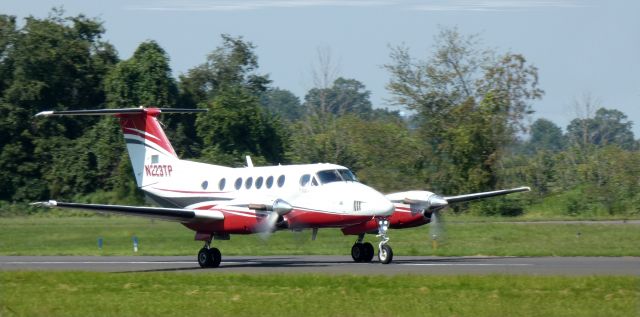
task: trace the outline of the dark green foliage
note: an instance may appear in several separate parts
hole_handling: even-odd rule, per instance
[[[290,91],[278,88],[268,90],[261,95],[260,101],[263,106],[271,113],[278,116],[286,121],[293,122],[302,118],[304,113],[304,108],[301,106],[300,99],[292,93]]]
[[[254,52],[254,46],[240,38],[223,35],[223,44],[212,52],[207,58],[207,62],[189,71],[188,75],[181,77],[181,86],[187,102],[202,108],[208,108],[209,112],[199,116],[195,121],[195,131],[202,144],[202,159],[210,163],[236,165],[244,161],[244,155],[254,155],[256,162],[277,164],[285,161],[284,153],[285,147],[285,133],[284,128],[277,117],[273,117],[261,104],[260,99],[267,91],[270,81],[266,75],[260,75],[255,72],[258,68],[257,57]]]
[[[306,94],[305,99],[304,106],[307,112],[312,115],[331,114],[335,115],[354,114],[365,117],[372,112],[372,105],[369,98],[370,93],[361,82],[354,79],[347,79],[340,77],[335,80],[330,88],[313,88]]]
[[[57,121],[33,120],[33,114],[46,109],[73,109],[103,106],[105,101],[104,91],[102,87],[105,76],[117,59],[115,51],[111,45],[99,39],[104,31],[101,22],[81,16],[64,18],[62,10],[53,10],[49,17],[41,20],[31,17],[26,18],[23,28],[16,29],[14,17],[0,16],[0,31],[3,35],[0,45],[0,87],[1,91],[0,106],[0,134],[4,136],[0,141],[0,168],[4,182],[0,191],[0,200],[30,200],[47,198],[51,190],[58,190],[45,181],[48,173],[74,174],[66,169],[53,171],[54,158],[73,156],[72,140],[82,135],[89,125],[74,118],[66,118]]]
[[[625,149],[632,149],[636,147],[636,143],[631,128],[633,123],[629,120],[625,114],[615,109],[611,109],[599,108],[593,118],[579,119],[573,119],[567,128],[567,137],[571,143],[583,146],[591,145],[602,146],[615,144]]]
[[[535,153],[539,151],[545,151],[558,152],[565,148],[565,138],[560,127],[548,120],[543,118],[539,118],[530,126],[530,139],[525,146],[528,153]]]

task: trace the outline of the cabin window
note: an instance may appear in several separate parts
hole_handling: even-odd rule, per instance
[[[266,180],[266,184],[267,188],[269,188],[270,189],[273,185],[274,178],[273,176],[269,176]]]
[[[300,177],[300,186],[304,187],[308,185],[310,181],[311,177],[309,174],[305,174]]]
[[[256,179],[255,186],[258,190],[259,189],[262,187],[263,183],[263,177],[259,177]]]
[[[238,190],[241,188],[242,184],[242,179],[240,176],[235,182],[235,189]]]
[[[285,177],[284,175],[280,175],[277,180],[277,183],[278,187],[283,187],[283,186],[285,182]]]
[[[206,190],[208,186],[208,180],[207,182],[206,180],[201,183],[201,188],[204,190]]]
[[[246,179],[245,186],[246,189],[250,189],[253,183],[253,179],[254,178],[250,177]]]
[[[223,178],[219,181],[219,190],[222,191],[224,190],[226,184],[226,180],[227,179]]]

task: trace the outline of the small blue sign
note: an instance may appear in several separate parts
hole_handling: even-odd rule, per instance
[[[101,237],[100,236],[97,240],[97,244],[99,249],[102,250],[103,246],[103,238]]]

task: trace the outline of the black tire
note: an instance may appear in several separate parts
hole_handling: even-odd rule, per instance
[[[371,243],[367,242],[363,244],[363,255],[362,262],[371,262],[374,256],[374,248]]]
[[[210,267],[214,268],[219,266],[221,262],[221,252],[216,248],[212,248],[208,250],[210,255],[212,259],[211,265]]]
[[[364,257],[363,256],[365,255],[365,251],[362,243],[355,243],[352,247],[351,251],[351,255],[354,261],[357,262],[363,262]]]
[[[197,257],[198,263],[199,264],[201,268],[207,268],[212,266],[214,262],[213,259],[212,255],[208,249],[204,248],[201,248],[199,252]]]
[[[384,264],[388,264],[392,262],[393,256],[392,248],[389,245],[385,244],[380,248],[378,256],[381,263]]]

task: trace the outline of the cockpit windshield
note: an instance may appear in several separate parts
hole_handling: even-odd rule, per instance
[[[337,170],[331,170],[319,171],[317,174],[319,180],[320,180],[321,184],[325,184],[333,182],[346,181],[357,181],[357,179],[351,171],[347,169],[341,169]]]

